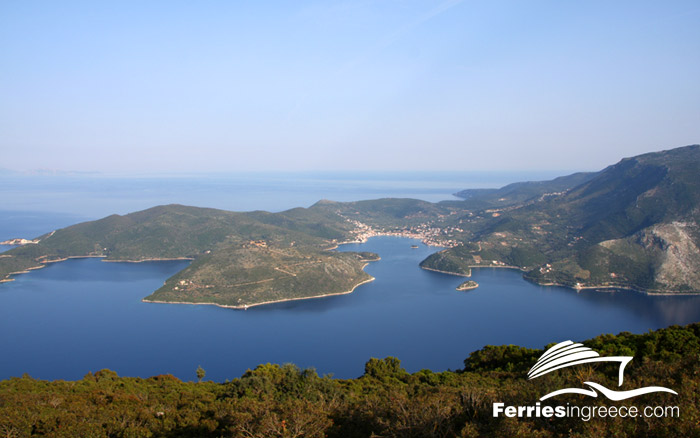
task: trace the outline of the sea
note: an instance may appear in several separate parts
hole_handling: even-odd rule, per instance
[[[110,369],[123,376],[148,377],[167,373],[184,380],[195,380],[198,365],[206,370],[206,380],[223,381],[241,376],[245,371],[266,363],[291,363],[339,378],[360,377],[369,358],[397,357],[410,373],[425,369],[436,371],[460,369],[471,352],[487,345],[514,344],[534,348],[565,340],[581,341],[602,334],[623,332],[641,333],[663,327],[700,321],[700,296],[650,296],[632,291],[578,291],[557,287],[543,287],[524,281],[520,272],[507,269],[477,268],[471,277],[481,285],[473,291],[455,291],[464,278],[419,269],[418,262],[439,249],[412,239],[382,236],[360,244],[341,245],[338,251],[372,251],[382,257],[365,268],[376,280],[359,287],[351,294],[267,305],[241,310],[195,305],[145,303],[140,300],[189,263],[183,260],[140,263],[103,263],[98,259],[73,259],[14,277],[15,281],[0,285],[0,380],[29,373],[34,378],[74,380],[101,369]],[[274,211],[309,206],[321,199],[345,201],[391,197],[410,197],[434,202],[457,199],[452,194],[462,189],[498,187],[515,181],[548,179],[563,173],[429,172],[376,172],[368,173],[261,173],[197,175],[0,174],[0,240],[36,237],[61,227],[114,214],[124,214],[158,205],[174,203],[239,211],[261,210]]]

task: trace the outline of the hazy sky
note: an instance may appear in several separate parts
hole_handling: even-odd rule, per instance
[[[53,1],[5,0],[0,3],[0,167],[15,169],[47,168],[65,170],[132,171],[353,170],[599,169],[626,156],[700,142],[700,3],[696,1],[366,1]]]

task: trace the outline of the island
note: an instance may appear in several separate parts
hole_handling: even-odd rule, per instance
[[[475,289],[479,287],[478,283],[472,280],[467,280],[459,285],[456,289],[458,291],[467,291]]]
[[[125,215],[114,215],[56,230],[33,239],[13,239],[19,246],[0,255],[0,281],[11,281],[13,276],[73,257],[98,257],[107,262],[132,262],[179,259],[193,260],[190,265],[169,279],[143,301],[167,303],[208,304],[242,309],[260,304],[348,293],[372,279],[362,268],[379,257],[372,253],[332,251],[340,245],[382,235],[410,237],[437,249],[419,264],[424,270],[469,277],[473,268],[508,268],[522,271],[525,279],[543,285],[561,285],[577,289],[629,289],[658,294],[700,293],[700,164],[700,145],[693,145],[625,159],[598,172],[573,174],[548,181],[516,183],[499,189],[459,191],[462,200],[434,203],[412,199],[381,199],[352,202],[322,200],[308,208],[297,208],[277,213],[262,212],[235,212],[178,205],[165,205]]]

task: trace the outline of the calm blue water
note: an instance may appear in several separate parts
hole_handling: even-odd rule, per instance
[[[379,253],[383,259],[365,268],[377,280],[359,287],[353,294],[257,307],[242,311],[206,306],[143,303],[139,300],[161,285],[166,278],[186,266],[186,262],[159,262],[135,264],[104,263],[96,259],[82,259],[53,264],[0,287],[0,379],[27,373],[35,377],[49,379],[78,379],[88,372],[110,367],[121,375],[144,377],[168,372],[186,380],[194,380],[196,367],[201,364],[210,379],[220,381],[240,376],[247,369],[261,363],[293,363],[344,378],[360,376],[367,358],[395,355],[410,372],[426,368],[440,370],[460,368],[468,353],[487,344],[515,344],[534,347],[565,339],[582,340],[602,333],[637,332],[700,320],[700,297],[650,297],[632,292],[601,293],[537,286],[523,281],[517,271],[485,269],[475,271],[473,277],[481,287],[468,293],[453,290],[464,279],[419,269],[418,263],[435,249],[421,245],[417,250],[409,247],[417,241],[392,237],[377,237],[362,245],[343,245],[342,250],[365,250]]]

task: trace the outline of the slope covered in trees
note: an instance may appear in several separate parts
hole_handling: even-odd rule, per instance
[[[471,267],[509,265],[527,271],[526,278],[542,284],[560,284],[575,287],[614,287],[666,293],[700,291],[700,151],[700,146],[695,145],[625,159],[599,172],[583,183],[561,192],[544,194],[521,204],[463,212],[450,220],[464,230],[461,240],[471,246],[455,247],[428,259],[422,264],[429,268],[455,266],[455,273]]]
[[[318,376],[312,369],[302,370],[293,365],[262,365],[229,382],[182,382],[169,375],[141,378],[118,377],[114,371],[104,370],[89,374],[79,381],[40,381],[27,376],[0,381],[0,434],[12,437],[44,436],[59,437],[325,437],[467,437],[490,436],[587,437],[699,437],[700,405],[697,398],[700,393],[700,323],[683,327],[672,327],[641,335],[625,334],[600,336],[583,343],[603,355],[630,355],[635,357],[625,370],[623,390],[656,384],[674,389],[679,394],[653,393],[623,402],[577,395],[563,395],[541,402],[542,406],[570,405],[595,407],[628,405],[659,407],[678,407],[678,416],[622,418],[527,418],[493,417],[493,403],[504,403],[510,406],[532,406],[544,394],[560,388],[582,386],[582,382],[590,380],[616,388],[617,366],[605,365],[562,369],[533,380],[527,380],[526,373],[544,351],[513,346],[488,346],[469,355],[462,370],[436,373],[426,370],[411,374],[402,369],[397,358],[369,359],[363,375],[355,379],[341,380]],[[203,373],[193,370],[193,379]]]

